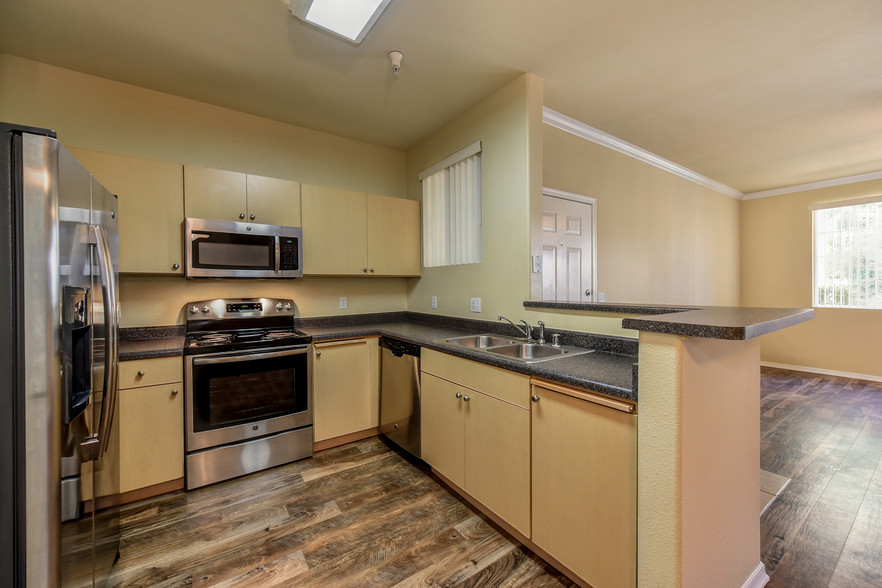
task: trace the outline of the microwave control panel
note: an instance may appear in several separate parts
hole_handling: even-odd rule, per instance
[[[298,239],[294,237],[280,237],[279,241],[280,261],[279,270],[298,270]]]

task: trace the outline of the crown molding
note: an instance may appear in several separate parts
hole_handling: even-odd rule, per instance
[[[704,176],[643,149],[553,110],[547,107],[543,107],[543,122],[550,125],[648,164],[718,192],[736,199],[742,199],[743,195],[740,191]]]
[[[744,194],[742,200],[748,200],[769,197],[823,188],[845,185],[878,179],[882,179],[882,171],[877,171],[863,174],[797,185],[755,192]]]

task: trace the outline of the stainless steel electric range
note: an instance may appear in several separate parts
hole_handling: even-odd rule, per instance
[[[184,352],[186,487],[191,489],[307,457],[312,455],[313,438],[308,349],[312,338],[294,328],[294,302],[286,299],[252,298],[248,299],[221,299],[193,302],[186,304],[186,341]]]

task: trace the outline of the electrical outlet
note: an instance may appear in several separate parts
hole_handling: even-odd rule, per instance
[[[340,297],[339,302],[339,308],[342,309],[347,309],[348,307],[348,301],[347,297]]]
[[[431,308],[433,309],[437,309],[437,298],[436,296],[432,296],[431,299]]]
[[[605,293],[603,292],[599,292],[597,296],[598,302],[605,302]]]
[[[481,298],[471,298],[471,303],[470,308],[471,312],[480,313],[481,311]]]

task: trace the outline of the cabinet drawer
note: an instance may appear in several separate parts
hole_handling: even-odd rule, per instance
[[[119,385],[121,389],[149,386],[160,384],[182,381],[182,357],[172,357],[125,361],[120,362],[119,375]]]
[[[421,355],[421,370],[427,372],[469,388],[480,391],[488,395],[523,408],[530,409],[530,380],[529,376],[490,366],[432,350],[424,349]]]

